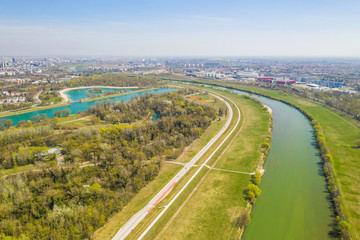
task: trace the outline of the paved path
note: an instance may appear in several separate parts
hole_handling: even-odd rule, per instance
[[[212,94],[214,96],[225,103],[228,109],[229,115],[227,120],[223,127],[193,158],[190,162],[184,164],[184,166],[148,203],[146,206],[130,218],[121,228],[114,237],[113,240],[121,240],[126,238],[131,232],[146,216],[172,189],[176,183],[180,180],[209,149],[229,127],[233,116],[233,111],[229,103],[220,97]],[[145,231],[141,236],[140,239],[144,236],[167,209],[171,204],[198,173],[202,169],[203,165],[198,169],[198,170],[185,185],[180,191],[171,201]],[[205,162],[206,163],[221,146],[227,139],[235,129],[239,122],[240,118],[232,131],[228,135],[216,149]],[[238,110],[240,115],[239,108]]]
[[[160,213],[150,224],[141,235],[138,239],[142,239],[150,230],[156,223],[166,211],[181,194],[186,188],[202,169],[213,156],[221,147],[232,133],[233,133],[238,126],[240,122],[240,117],[241,117],[239,108],[238,107],[234,102],[227,98],[227,100],[231,102],[237,109],[237,111],[239,115],[239,117],[236,124],[232,130],[211,154],[205,161],[195,173],[186,183],[180,190],[171,200],[164,208]],[[232,119],[233,113],[231,106],[225,101],[226,104],[229,110],[229,117],[227,122]],[[224,100],[220,98],[223,102]]]
[[[39,97],[42,92],[42,90],[38,92],[33,98],[34,98],[34,102],[38,104],[41,104],[41,101]]]
[[[205,164],[203,165],[211,170],[215,170],[229,172],[242,174],[251,175],[255,175],[255,173],[244,172],[240,171],[232,170],[223,169],[211,167]]]

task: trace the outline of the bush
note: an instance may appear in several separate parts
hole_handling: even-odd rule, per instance
[[[261,173],[257,170],[253,176],[252,174],[251,181],[252,183],[258,186],[260,185],[261,179]]]
[[[250,215],[246,212],[248,211],[243,211],[240,216],[236,219],[236,225],[241,228],[245,227],[251,220]]]
[[[253,184],[249,184],[245,190],[244,191],[245,199],[247,199],[252,205],[255,202],[256,198],[260,195],[261,191],[257,185]]]

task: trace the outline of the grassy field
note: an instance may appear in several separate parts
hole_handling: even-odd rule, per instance
[[[360,138],[360,124],[335,110],[324,105],[307,99],[303,99],[292,95],[287,95],[280,91],[275,91],[244,85],[231,84],[244,90],[251,90],[277,98],[294,104],[302,108],[312,116],[323,128],[329,150],[333,157],[334,161],[333,166],[336,183],[340,190],[341,194],[340,198],[344,207],[344,211],[351,225],[350,233],[353,239],[360,239],[360,209],[359,205],[360,199],[360,169],[359,165],[360,161],[360,149],[355,147],[357,142]],[[225,86],[230,84],[221,84]]]
[[[151,231],[147,234],[146,239],[232,239],[238,234],[235,221],[246,205],[243,196],[243,191],[248,184],[250,176],[242,174],[211,170],[204,168],[200,173],[179,198],[164,215]],[[269,122],[268,115],[260,106],[248,100],[226,93],[222,93],[232,98],[241,107],[242,115],[242,124],[223,147],[214,156],[208,164],[220,168],[231,170],[240,170],[246,172],[253,172],[256,168],[261,155],[260,151],[260,147],[265,138],[268,133],[268,126]]]

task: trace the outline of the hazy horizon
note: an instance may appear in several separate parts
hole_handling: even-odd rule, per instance
[[[0,56],[83,56],[138,57],[142,56],[157,57],[193,57],[197,56],[212,57],[308,57],[360,57],[360,33],[359,29],[360,15],[360,2],[352,0],[344,2],[329,0],[281,1],[271,2],[263,0],[253,1],[244,0],[240,1],[182,1],[134,1],[130,2],[116,1],[79,1],[73,2],[68,0],[57,2],[40,0],[30,1],[15,1],[3,0],[0,12]]]

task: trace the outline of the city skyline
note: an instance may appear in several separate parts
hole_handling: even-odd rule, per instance
[[[190,1],[138,1],[134,2],[112,1],[78,1],[74,3],[70,1],[53,2],[41,1],[10,1],[4,0],[0,12],[0,56],[90,55],[113,56],[322,56],[359,57],[360,53],[358,24],[360,17],[357,13],[360,9],[360,3],[356,1],[337,2],[332,0],[304,1],[300,2],[296,1],[198,1],[194,4]]]

